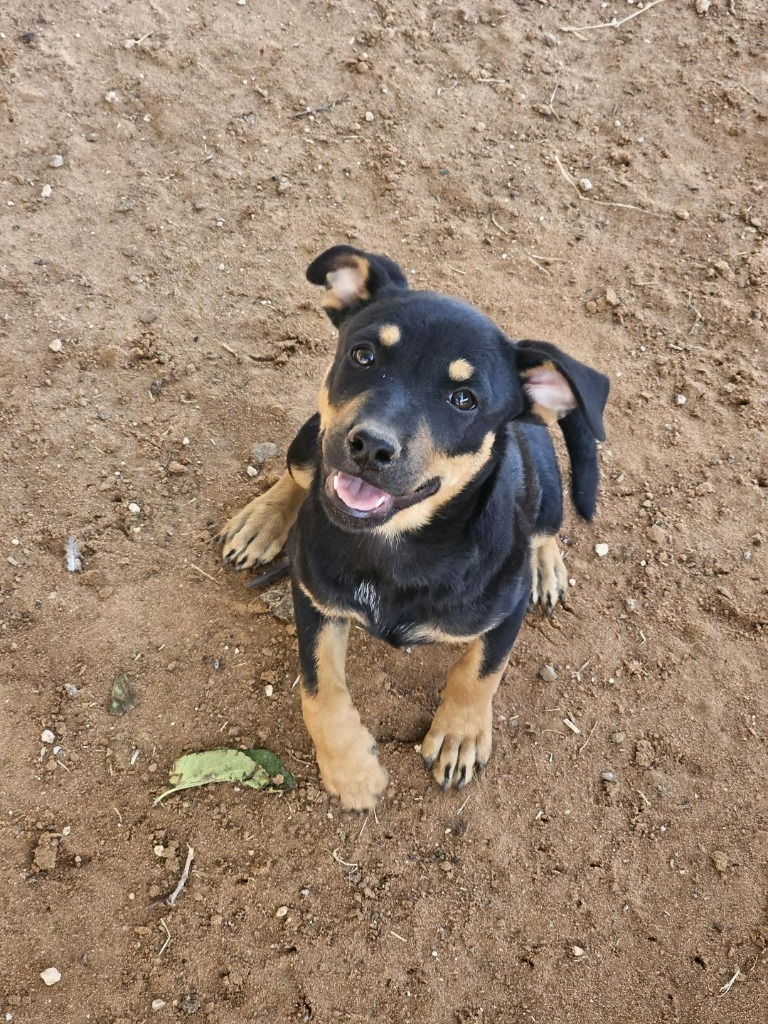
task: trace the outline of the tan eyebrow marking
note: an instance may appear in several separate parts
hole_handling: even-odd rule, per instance
[[[466,359],[460,358],[451,362],[449,366],[449,375],[451,380],[459,382],[469,380],[475,372],[475,369]]]
[[[379,338],[382,344],[386,346],[392,346],[398,343],[401,339],[401,332],[399,326],[392,324],[381,326],[379,333]]]

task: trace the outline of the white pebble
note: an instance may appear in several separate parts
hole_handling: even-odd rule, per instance
[[[113,90],[109,90],[104,96],[105,101],[109,103],[113,103],[117,101],[118,97],[117,92]]]
[[[160,998],[157,998],[152,1001],[151,1006],[152,1010],[156,1012],[162,1009],[166,1005],[166,1001]]]
[[[62,340],[57,338],[52,340],[49,344],[49,349],[53,352],[60,352],[62,349]]]
[[[278,918],[282,918],[288,915],[288,907],[284,905],[277,909],[275,916]]]
[[[53,190],[51,184],[44,184],[41,190],[41,196],[43,199],[47,199],[51,197]]]
[[[268,698],[272,697],[274,692],[274,688],[272,684],[267,684],[265,687],[265,694]]]
[[[579,182],[580,189],[584,192],[588,192],[593,189],[593,185],[589,178],[582,178]]]
[[[187,446],[191,443],[189,438],[185,436],[182,440],[182,444],[183,446]]]
[[[40,973],[41,978],[48,987],[57,984],[61,979],[61,974],[57,968],[53,967],[49,967]]]
[[[569,578],[568,582],[570,587],[576,587],[576,579],[574,578]]]
[[[686,404],[687,400],[686,396],[682,394],[677,394],[675,399],[677,406],[682,406]]]
[[[575,957],[579,958],[585,955],[585,951],[581,946],[573,945],[572,948],[572,952]]]
[[[55,740],[55,736],[54,732],[49,729],[45,729],[41,734],[40,738],[42,743],[47,744],[52,744]]]
[[[374,115],[371,111],[367,111],[365,114],[365,118],[366,122],[372,122],[374,119]]]
[[[162,844],[158,844],[153,847],[154,854],[158,857],[162,857],[165,852],[165,848]]]
[[[68,837],[71,833],[71,826],[64,826],[62,829],[62,834],[64,837]]]
[[[609,545],[605,543],[600,543],[595,546],[595,552],[597,556],[602,558],[608,554],[609,550]]]
[[[60,154],[54,154],[51,158],[48,165],[52,168],[57,169],[62,167],[64,163],[64,157]]]
[[[249,477],[256,477],[259,473],[258,469],[251,465],[247,465],[246,472]]]
[[[128,511],[135,515],[141,513],[141,508],[136,502],[132,502],[128,504]]]

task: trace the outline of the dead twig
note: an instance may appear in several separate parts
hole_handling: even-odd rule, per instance
[[[308,107],[289,116],[292,119],[297,119],[310,116],[333,109],[337,105],[343,101],[341,99],[316,107]]]
[[[165,941],[158,954],[158,959],[161,957],[169,945],[172,937],[164,918],[160,918],[160,924],[165,931],[167,937],[166,937]]]
[[[737,968],[734,974],[727,983],[722,986],[719,991],[719,996],[721,998],[729,993],[736,982],[744,979],[744,976],[739,968]]]
[[[618,28],[633,19],[643,14],[664,1],[665,0],[652,0],[654,1],[619,20],[613,19],[611,21],[592,25],[573,27],[575,26],[560,26],[560,30],[564,32],[576,33],[602,29],[607,29]]]
[[[194,849],[188,845],[187,857],[182,874],[176,888],[166,901],[169,906],[174,906],[177,900],[188,880],[191,866],[194,855]]]
[[[338,856],[338,852],[339,848],[336,848],[332,853],[332,857],[336,862],[353,870],[357,869],[359,865],[356,863],[345,862]]]
[[[198,566],[192,563],[189,563],[190,568],[196,571],[217,585],[221,585],[221,581],[217,580],[204,570]]]
[[[596,718],[595,722],[581,747],[577,749],[577,756],[581,754],[584,750],[590,741],[594,733],[598,723],[599,719]]]
[[[653,216],[662,216],[654,211],[648,210],[635,205],[595,199],[588,196],[583,195],[576,182],[563,165],[559,158],[555,153],[554,158],[561,173],[565,179],[573,188],[581,201],[588,202],[603,206],[632,210]]]

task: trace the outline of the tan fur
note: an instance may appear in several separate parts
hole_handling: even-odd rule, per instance
[[[246,555],[241,567],[246,568],[271,561],[281,550],[294,523],[308,490],[286,470],[278,481],[267,492],[253,500],[228,521],[222,533],[224,543],[223,554],[225,559],[231,557],[238,563]],[[308,475],[306,470],[302,479],[306,480]]]
[[[422,755],[429,761],[434,761],[433,776],[440,785],[453,785],[460,781],[462,768],[465,769],[465,782],[471,779],[475,763],[485,764],[490,757],[492,746],[492,702],[507,664],[507,658],[498,670],[484,677],[479,675],[483,657],[483,640],[479,637],[471,642],[462,656],[449,671],[447,682],[442,692],[441,701],[429,731],[422,744]],[[446,781],[446,767],[450,770]]]
[[[299,587],[312,604],[316,611],[328,619],[352,619],[363,626],[369,626],[368,620],[360,613],[354,610],[345,609],[340,606],[335,606],[329,605],[319,600],[309,589],[303,582],[299,582]]]
[[[566,592],[568,583],[566,569],[555,538],[548,535],[535,535],[531,540],[532,556],[532,604],[540,604],[546,609],[552,609],[558,601],[560,592]]]
[[[342,405],[333,405],[330,400],[327,380],[330,373],[330,368],[318,395],[318,409],[320,413],[321,431],[332,431],[337,424],[347,419],[350,426],[357,412],[363,404],[367,396],[363,394]]]
[[[458,382],[469,380],[475,372],[475,369],[466,359],[460,358],[452,361],[449,365],[449,376],[453,381]]]
[[[402,533],[418,529],[427,524],[439,509],[457,495],[480,471],[490,458],[494,440],[494,434],[489,432],[485,437],[479,451],[453,456],[443,453],[433,453],[428,463],[428,467],[424,474],[424,483],[438,476],[442,482],[437,493],[410,507],[397,512],[389,521],[376,529],[379,534],[393,539]]]
[[[392,324],[382,326],[379,332],[379,341],[385,346],[390,347],[398,343],[401,339],[401,332],[399,326]]]
[[[378,760],[373,736],[362,724],[359,714],[352,703],[345,681],[345,661],[349,626],[347,622],[331,621],[323,625],[318,636],[315,651],[318,684],[316,694],[311,694],[302,686],[302,709],[305,723],[315,746],[322,781],[327,791],[340,799],[343,808],[353,810],[369,810],[375,807],[387,785],[387,773]]]

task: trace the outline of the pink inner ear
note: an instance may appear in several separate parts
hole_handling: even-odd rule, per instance
[[[547,409],[559,414],[564,413],[574,408],[577,404],[567,380],[556,370],[550,367],[537,367],[528,374],[524,381],[524,390],[531,401]]]
[[[362,273],[358,268],[350,267],[342,267],[327,274],[326,281],[327,285],[343,305],[348,306],[360,295],[364,285]]]

